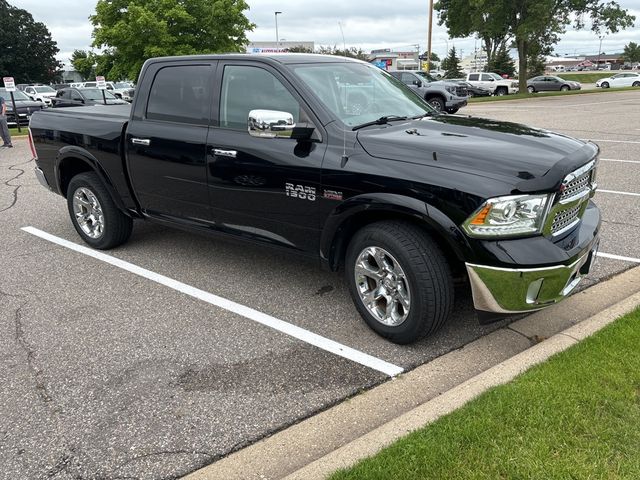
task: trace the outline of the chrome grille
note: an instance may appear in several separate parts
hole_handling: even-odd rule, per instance
[[[566,184],[564,189],[561,194],[560,201],[565,200],[580,194],[587,190],[591,189],[591,181],[593,170],[589,170]]]
[[[456,86],[456,92],[457,96],[462,97],[466,97],[468,96],[468,92],[466,87],[462,86],[458,86],[457,88]]]
[[[572,224],[577,220],[582,206],[581,204],[568,209],[557,212],[554,217],[552,225],[552,233],[555,234],[570,226]]]

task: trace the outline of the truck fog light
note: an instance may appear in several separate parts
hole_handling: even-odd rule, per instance
[[[537,302],[544,279],[545,278],[541,278],[531,283],[528,288],[526,298],[526,302],[529,304],[534,304]]]

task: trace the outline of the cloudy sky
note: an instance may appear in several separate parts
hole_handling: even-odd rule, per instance
[[[248,36],[251,41],[275,41],[275,28],[274,11],[281,11],[278,20],[280,39],[314,41],[318,45],[342,45],[339,21],[342,25],[347,46],[358,46],[366,51],[377,48],[415,49],[418,44],[422,51],[426,50],[426,42],[428,23],[428,0],[369,0],[363,9],[362,2],[339,0],[294,0],[290,2],[279,0],[248,0],[251,9],[246,13],[250,20],[258,26]],[[60,49],[59,59],[66,62],[74,49],[88,49],[90,45],[92,28],[87,18],[94,12],[96,0],[56,0],[54,7],[49,0],[8,0],[12,5],[28,10],[36,20],[46,23]],[[554,51],[559,54],[597,54],[599,41],[598,36],[588,30],[567,32]],[[629,9],[637,18],[635,27],[614,35],[607,36],[603,41],[602,50],[607,53],[619,52],[630,41],[640,42],[640,0],[617,0],[623,7]],[[455,45],[464,55],[472,53],[476,45],[475,39],[448,39],[446,30],[434,21],[433,50],[439,54],[444,54],[448,46]]]

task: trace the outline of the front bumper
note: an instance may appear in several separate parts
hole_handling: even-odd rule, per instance
[[[595,261],[597,250],[597,243],[593,250],[585,254],[571,265],[566,266],[562,265],[535,269],[508,269],[470,264],[466,264],[471,285],[475,308],[480,311],[504,314],[522,313],[541,309],[557,303],[569,295],[589,272]]]
[[[445,105],[446,109],[458,109],[463,107],[467,105],[468,101],[468,97],[461,97],[454,95],[448,94]]]

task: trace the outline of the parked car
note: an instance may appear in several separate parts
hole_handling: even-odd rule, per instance
[[[95,249],[109,249],[128,241],[135,217],[260,245],[260,254],[268,255],[267,246],[313,258],[331,271],[345,270],[345,283],[363,320],[376,332],[396,343],[409,343],[433,333],[446,323],[455,302],[454,278],[468,279],[479,316],[486,321],[504,315],[537,310],[556,304],[571,293],[590,270],[599,244],[600,212],[593,202],[598,151],[595,144],[514,123],[439,113],[407,87],[376,66],[352,59],[300,54],[248,55],[232,54],[150,59],[143,64],[138,91],[131,106],[97,107],[42,110],[32,117],[30,129],[38,179],[45,187],[66,198],[71,221],[82,240]],[[348,94],[365,96],[355,109]]]
[[[472,85],[463,79],[451,79],[450,82],[455,82],[467,89],[467,95],[470,97],[478,97],[491,96],[492,92],[488,90]]]
[[[579,82],[569,81],[556,76],[540,76],[527,80],[527,89],[529,93],[532,93],[548,91],[560,91],[581,90],[581,85]]]
[[[67,107],[76,106],[99,105],[104,105],[103,91],[106,98],[107,105],[127,104],[127,102],[117,98],[108,91],[95,88],[65,88],[57,91],[56,97],[52,98],[53,103],[52,107]]]
[[[32,100],[23,92],[19,90],[14,91],[13,94],[16,106],[16,112],[14,112],[10,93],[4,88],[0,88],[0,97],[4,98],[6,105],[7,124],[10,126],[17,126],[19,121],[19,125],[28,125],[32,114],[44,108],[44,104],[41,102]]]
[[[599,79],[596,83],[596,87],[606,88],[615,87],[629,87],[627,86],[640,87],[640,73],[630,72],[625,72],[623,73],[619,73],[607,78]]]
[[[445,111],[452,114],[456,113],[459,109],[467,105],[467,93],[465,88],[453,82],[442,80],[437,80],[424,71],[389,71],[391,75],[406,85],[422,98],[424,98],[436,111]]]
[[[35,86],[28,86],[24,88],[23,92],[33,100],[42,102],[49,107],[52,103],[51,98],[56,96],[56,90],[50,86],[42,85],[37,85]]]
[[[518,82],[504,79],[499,75],[495,73],[490,72],[488,73],[471,73],[467,74],[466,81],[474,86],[488,90],[494,95],[500,96],[518,93]]]

